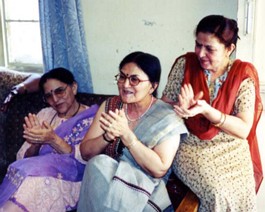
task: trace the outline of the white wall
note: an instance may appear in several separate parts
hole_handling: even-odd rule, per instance
[[[123,57],[129,53],[138,50],[147,52],[155,55],[159,57],[162,67],[162,76],[159,91],[160,97],[166,82],[168,73],[176,57],[188,51],[193,51],[194,47],[194,39],[193,32],[199,20],[205,16],[211,14],[221,14],[236,19],[237,15],[237,0],[184,0],[186,1],[178,0],[82,0],[83,14],[84,18],[89,58],[95,94],[96,93],[117,94],[117,88],[114,82],[114,76],[118,71],[118,66]]]
[[[255,17],[256,23],[255,21],[254,28],[254,39],[253,62],[255,65],[259,73],[260,80],[261,82],[263,95],[265,92],[265,64],[264,60],[265,54],[265,31],[264,22],[265,16],[264,12],[265,8],[265,1],[263,0],[256,0]]]

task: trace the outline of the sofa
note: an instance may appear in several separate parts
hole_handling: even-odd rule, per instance
[[[36,113],[41,109],[47,106],[43,101],[40,92],[31,93],[20,95],[16,95],[12,100],[6,112],[0,112],[0,134],[1,132],[0,141],[0,183],[4,177],[9,164],[16,160],[16,153],[24,141],[22,137],[23,131],[22,123],[24,122],[24,118],[29,112]],[[167,188],[174,207],[178,212],[185,211],[197,211],[199,202],[196,196],[173,174],[172,174],[167,184]],[[0,69],[0,102],[2,103],[12,87],[17,84],[23,81],[29,75],[10,70],[4,70]],[[77,93],[77,99],[82,103],[88,105],[97,104],[101,104],[104,100],[112,95],[97,94],[81,93]]]

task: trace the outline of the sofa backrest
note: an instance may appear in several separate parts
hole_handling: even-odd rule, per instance
[[[101,105],[103,102],[104,101],[108,98],[114,96],[114,95],[97,94],[82,93],[78,93],[76,97],[78,101],[86,105],[90,106],[94,104],[96,104]]]

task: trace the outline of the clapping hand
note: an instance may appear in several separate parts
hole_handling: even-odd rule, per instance
[[[113,140],[118,137],[120,137],[124,135],[128,132],[130,131],[127,118],[126,119],[125,113],[123,109],[120,110],[116,109],[115,112],[111,111],[110,111],[107,113],[103,112],[100,119],[101,127],[106,133],[106,134],[108,137],[108,139]]]
[[[23,135],[23,136],[29,143],[38,144],[49,143],[55,139],[56,135],[51,125],[46,122],[40,123],[36,115],[30,113],[29,115],[25,117],[25,122],[23,125],[24,130]]]
[[[189,84],[185,84],[181,87],[181,91],[179,95],[179,99],[178,104],[174,105],[174,109],[176,113],[180,116],[184,118],[192,117],[200,113],[201,113],[201,107],[204,103],[205,102],[204,100],[200,100],[203,96],[203,92],[201,91],[195,95],[194,94],[192,86]]]

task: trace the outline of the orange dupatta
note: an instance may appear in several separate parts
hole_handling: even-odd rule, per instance
[[[260,118],[263,109],[260,95],[258,74],[256,70],[252,64],[238,60],[236,60],[233,64],[229,72],[226,80],[220,88],[216,98],[213,102],[211,106],[217,109],[226,114],[231,114],[233,109],[239,87],[242,81],[247,78],[251,78],[255,84],[255,94],[256,92],[255,108],[253,125],[249,134],[247,138],[249,145],[253,166],[256,184],[256,191],[257,193],[263,178],[262,166],[259,151],[256,133],[256,128]],[[206,102],[210,102],[209,92],[204,73],[203,69],[201,67],[196,55],[193,53],[188,53],[185,55],[186,59],[186,63],[183,84],[191,83],[195,94],[201,91],[205,92],[203,98]],[[200,115],[185,120],[186,125],[190,132],[198,137],[203,140],[209,140],[213,138],[220,130],[219,128],[215,127],[204,116]]]

